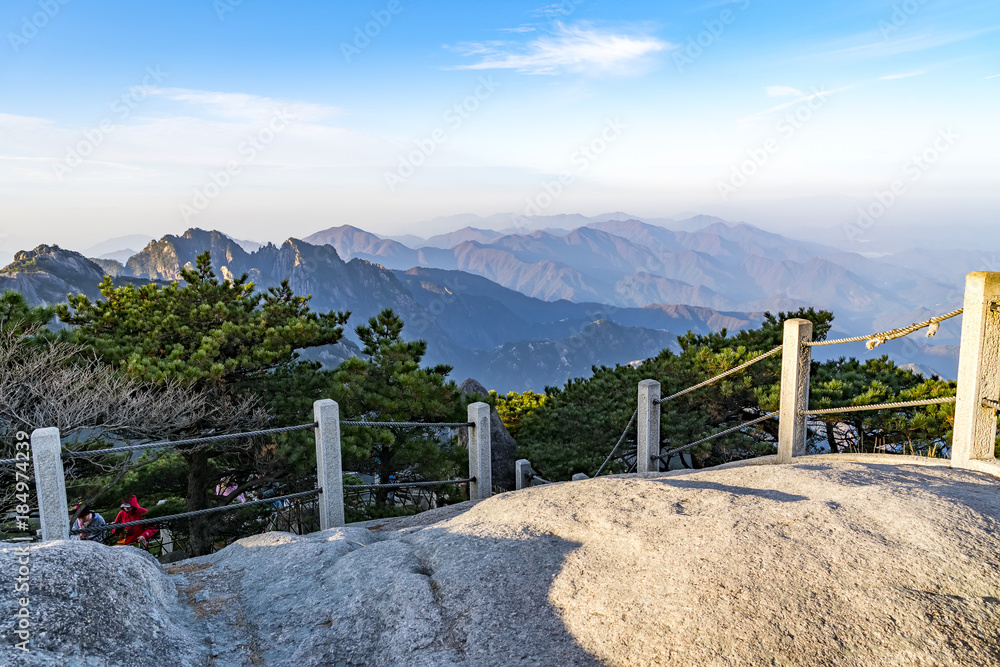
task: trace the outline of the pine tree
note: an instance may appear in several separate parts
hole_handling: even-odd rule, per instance
[[[339,402],[342,419],[348,420],[410,422],[465,422],[465,402],[453,381],[446,380],[451,368],[445,365],[421,368],[420,363],[428,346],[424,340],[406,341],[402,339],[403,321],[390,309],[385,309],[355,330],[363,345],[363,357],[351,357],[332,373],[331,396]],[[458,473],[467,454],[458,451],[451,436],[446,437],[437,429],[418,427],[369,427],[345,426],[343,442],[345,465],[360,471],[371,470],[385,483],[403,473],[425,479],[447,479]],[[383,489],[376,493],[376,505],[384,507],[389,493]]]
[[[92,302],[84,295],[76,295],[58,307],[58,317],[72,328],[72,338],[97,354],[103,361],[135,378],[165,385],[180,382],[192,388],[210,392],[220,404],[253,397],[273,395],[268,386],[294,370],[308,370],[296,364],[296,350],[335,343],[341,338],[349,313],[315,313],[308,308],[309,297],[294,295],[287,282],[259,293],[245,275],[231,280],[218,280],[211,267],[211,256],[206,252],[198,256],[196,267],[181,270],[183,283],[114,286],[109,276],[99,285],[103,300]],[[221,450],[192,448],[181,451],[187,467],[187,508],[194,511],[208,506],[211,490],[233,464]],[[191,547],[197,555],[210,549],[208,521],[192,521]],[[232,431],[244,430],[249,424],[231,424]],[[201,435],[201,427],[192,429],[191,436]],[[211,465],[219,457],[225,465]]]

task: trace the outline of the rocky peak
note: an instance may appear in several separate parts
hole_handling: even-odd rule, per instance
[[[12,289],[22,292],[30,304],[50,304],[64,301],[68,294],[82,291],[92,297],[99,293],[98,287],[105,274],[102,268],[79,253],[62,249],[56,245],[42,244],[31,250],[21,250],[15,254],[14,261],[0,272],[0,290]]]

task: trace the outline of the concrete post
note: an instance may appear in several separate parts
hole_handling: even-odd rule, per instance
[[[793,456],[804,455],[807,430],[807,417],[798,413],[808,409],[809,397],[809,378],[811,362],[811,348],[802,344],[812,340],[812,321],[797,318],[784,321],[780,397],[780,407],[777,460],[779,464],[791,463]]]
[[[491,423],[490,419],[491,409],[487,403],[478,402],[468,405],[468,421],[474,425],[469,427],[469,476],[476,480],[469,483],[469,500],[481,500],[489,498],[492,493],[491,460],[491,444],[490,439]]]
[[[42,537],[43,541],[62,540],[69,539],[70,526],[65,484],[64,470],[61,457],[61,442],[59,430],[55,428],[41,428],[33,431],[31,435],[31,448],[39,509]]]
[[[590,479],[589,476],[584,473],[577,473],[572,476],[571,481],[581,481],[586,479]]]
[[[658,456],[660,452],[660,408],[659,403],[661,387],[659,383],[653,380],[642,380],[638,386],[637,443],[637,472],[660,472],[660,460],[651,460],[651,456]]]
[[[317,424],[315,431],[317,470],[317,483],[322,490],[318,498],[321,530],[344,525],[345,519],[343,497],[343,487],[339,417],[339,405],[331,399],[323,399],[314,402],[314,417]]]
[[[515,462],[515,490],[519,490],[530,487],[531,478],[530,477],[531,469],[530,462],[525,459],[520,459]]]
[[[967,275],[962,330],[951,460],[954,467],[966,467],[970,460],[994,460],[994,445],[996,434],[996,412],[982,405],[983,398],[997,400],[1000,395],[1000,307],[1000,272],[974,272]]]

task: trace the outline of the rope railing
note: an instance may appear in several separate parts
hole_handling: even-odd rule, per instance
[[[532,481],[536,480],[542,484],[550,484],[554,483],[545,479],[533,472],[529,472],[527,475],[528,481]]]
[[[834,408],[827,408],[812,410],[805,410],[799,411],[799,414],[805,416],[812,416],[845,413],[859,411],[870,411],[911,407],[918,407],[931,405],[955,403],[958,397],[953,396],[947,397],[897,402],[891,402]]]
[[[663,461],[672,455],[680,453],[694,447],[735,432],[740,431],[748,427],[775,417],[779,416],[779,412],[775,411],[725,430],[680,447],[671,450],[663,454],[651,456],[650,459]]]
[[[127,522],[105,524],[99,527],[91,527],[80,529],[71,529],[70,534],[109,532],[121,528],[162,523],[167,523],[191,517],[236,510],[247,507],[285,501],[317,495],[323,491],[320,487],[312,490],[241,503],[235,503],[227,505],[160,517]]]
[[[474,478],[447,480],[406,482],[379,484],[345,484],[343,488],[345,493],[350,491],[387,489],[414,488],[461,484],[475,482],[477,478],[473,477]]]
[[[597,477],[612,459],[618,449],[624,441],[636,418],[638,413],[638,408],[633,413],[621,436],[612,450],[596,472],[592,477]]]
[[[654,404],[661,404],[677,398],[704,387],[710,385],[719,380],[743,370],[781,351],[783,346],[779,345],[771,350],[761,354],[735,367],[717,375],[709,379],[664,398],[652,400]]]
[[[266,435],[311,429],[317,427],[317,423],[309,423],[294,426],[282,427],[246,432],[226,434],[171,441],[162,441],[92,450],[64,452],[61,456],[65,459],[84,458],[92,458],[109,454],[118,454],[141,450],[163,448],[169,448],[237,439],[256,437]]]
[[[831,340],[804,342],[803,345],[807,347],[815,347],[849,343],[866,341],[866,347],[871,350],[888,341],[906,336],[923,328],[928,328],[927,337],[935,336],[939,328],[939,323],[962,314],[965,309],[959,309],[946,314],[931,318],[923,322],[912,324],[906,327],[898,328],[884,332],[861,336]]]
[[[473,427],[477,424],[473,422],[446,422],[442,423],[428,422],[394,422],[390,421],[380,422],[352,420],[340,421],[340,425],[373,427],[371,428],[382,427],[423,427],[446,428],[458,428]]]
[[[982,403],[984,407],[990,408],[996,411],[1000,411],[1000,401],[988,398],[983,398]]]

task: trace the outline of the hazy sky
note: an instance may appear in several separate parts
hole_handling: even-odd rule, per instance
[[[348,223],[381,233],[431,233],[417,222],[453,213],[600,213],[619,209],[650,217],[702,211],[769,226],[850,227],[863,223],[859,206],[882,224],[996,224],[1000,175],[1000,2],[943,0],[803,2],[753,0],[690,2],[521,2],[179,0],[161,1],[5,0],[0,6],[0,235],[0,248],[10,251],[46,241],[80,249],[105,238],[138,232],[159,235],[197,226],[256,240],[278,240]]]

